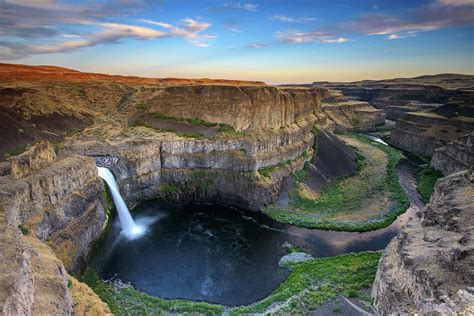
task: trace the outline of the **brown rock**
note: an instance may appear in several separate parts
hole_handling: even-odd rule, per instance
[[[375,306],[382,315],[404,315],[418,312],[422,314],[439,315],[445,315],[459,313],[474,314],[474,291],[472,287],[474,278],[474,214],[474,176],[467,171],[463,171],[438,180],[435,191],[429,203],[420,213],[420,218],[412,218],[403,229],[399,236],[393,239],[387,247],[381,259],[372,291]]]

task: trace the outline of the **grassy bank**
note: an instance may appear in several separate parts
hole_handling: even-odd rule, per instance
[[[419,193],[423,202],[425,203],[429,202],[429,200],[434,190],[435,185],[437,180],[442,177],[442,174],[438,171],[428,167],[420,169],[417,173],[417,190]]]
[[[131,288],[124,288],[117,290],[110,285],[101,281],[93,269],[89,268],[85,272],[80,279],[91,287],[98,296],[107,304],[114,315],[162,315],[166,313],[191,313],[214,314],[222,314],[224,311],[224,306],[202,302],[197,302],[182,300],[169,300],[157,298]]]
[[[359,166],[357,172],[353,175],[335,180],[316,196],[310,196],[301,192],[297,189],[290,193],[290,202],[288,207],[269,207],[265,211],[269,216],[279,221],[299,226],[320,229],[346,231],[367,231],[382,228],[391,224],[399,214],[403,213],[408,208],[409,204],[404,192],[399,183],[395,168],[403,156],[398,150],[373,141],[363,136],[357,135],[344,135],[344,140],[351,146],[355,148],[362,159],[358,159]]]
[[[287,280],[281,284],[271,295],[260,301],[248,306],[244,306],[231,310],[229,314],[270,313],[295,314],[304,314],[317,309],[319,305],[329,299],[334,299],[338,294],[353,298],[358,298],[368,303],[370,299],[364,290],[368,290],[372,286],[381,252],[361,252],[332,257],[321,258],[294,265]]]
[[[231,308],[216,304],[183,300],[168,300],[157,298],[131,288],[125,288],[118,290],[100,280],[92,269],[86,270],[81,279],[90,286],[109,307],[115,315],[160,315],[170,313],[183,313],[215,315],[226,312],[232,315],[239,315],[251,313],[264,313],[273,312],[287,314],[303,314],[317,309],[320,304],[341,294],[348,297],[357,298],[370,305],[370,297],[366,294],[373,282],[381,252],[361,252],[332,257],[320,258],[293,265],[289,277],[270,295],[262,300],[250,305]]]

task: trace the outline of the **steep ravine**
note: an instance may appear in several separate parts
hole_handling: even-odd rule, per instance
[[[438,180],[433,194],[428,205],[420,210],[416,217],[410,219],[398,237],[394,238],[386,248],[380,262],[372,292],[375,307],[383,315],[404,315],[417,312],[422,314],[445,315],[459,313],[474,314],[474,292],[472,287],[474,259],[474,243],[472,235],[474,228],[474,177],[471,157],[472,147],[470,138],[466,136],[437,152],[438,157],[433,159],[433,165],[448,176]],[[463,170],[465,165],[469,168]]]

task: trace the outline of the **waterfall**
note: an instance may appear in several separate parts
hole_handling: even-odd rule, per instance
[[[112,173],[108,168],[101,167],[97,167],[99,176],[106,182],[109,188],[113,198],[116,207],[118,212],[119,219],[122,229],[123,233],[130,239],[138,237],[144,234],[145,231],[143,227],[135,223],[120,193],[118,186]]]

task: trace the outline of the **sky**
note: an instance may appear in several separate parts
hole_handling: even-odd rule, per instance
[[[316,81],[350,81],[366,79],[379,79],[441,73],[455,73],[474,74],[474,0],[255,0],[246,1],[224,0],[153,0],[117,0],[87,1],[49,0],[0,0],[0,62],[39,65],[56,65],[84,71],[153,77],[216,78],[251,80],[261,80],[271,84],[294,83],[306,83]]]

